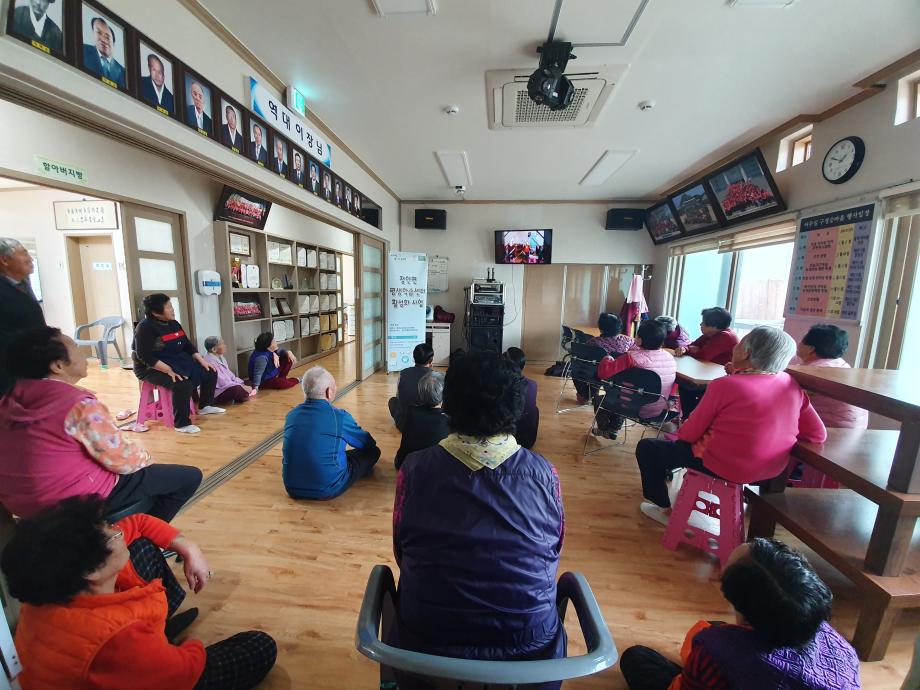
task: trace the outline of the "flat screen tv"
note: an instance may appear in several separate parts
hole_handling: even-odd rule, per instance
[[[530,230],[505,230],[495,231],[495,263],[500,264],[550,264],[552,256],[552,229],[532,229]]]
[[[224,220],[248,227],[260,230],[264,228],[272,202],[260,198],[225,185],[215,212],[214,220]]]

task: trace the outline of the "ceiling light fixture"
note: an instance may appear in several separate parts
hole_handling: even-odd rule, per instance
[[[381,18],[393,15],[408,15],[417,14],[436,15],[438,11],[436,0],[370,0],[374,9]]]
[[[455,189],[461,187],[465,189],[472,185],[471,173],[469,159],[468,155],[466,151],[436,151],[435,154],[437,158],[446,182],[448,186]]]

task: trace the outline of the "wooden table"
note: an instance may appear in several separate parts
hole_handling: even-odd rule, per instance
[[[684,355],[676,358],[677,368],[677,377],[679,380],[699,386],[705,386],[714,380],[723,377],[727,375],[723,365],[698,360],[692,357]]]

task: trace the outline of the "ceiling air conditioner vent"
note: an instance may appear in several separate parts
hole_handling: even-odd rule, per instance
[[[488,104],[491,110],[490,129],[557,127],[562,128],[579,128],[591,126],[597,119],[615,87],[627,70],[626,64],[593,68],[580,67],[579,71],[568,71],[564,74],[572,81],[575,91],[573,102],[565,110],[553,111],[544,105],[538,105],[531,100],[527,92],[527,82],[533,69],[507,70],[494,70],[486,73]]]

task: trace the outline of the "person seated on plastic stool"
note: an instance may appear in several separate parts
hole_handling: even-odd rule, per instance
[[[198,395],[198,415],[221,414],[226,410],[212,405],[218,375],[214,368],[197,350],[175,317],[174,309],[169,297],[161,292],[145,296],[143,302],[146,316],[136,327],[132,349],[135,376],[142,381],[171,389],[175,431],[183,433],[197,434],[201,429],[192,423],[190,417],[190,401],[196,390]]]
[[[421,343],[415,346],[413,353],[414,366],[404,369],[400,373],[397,388],[397,396],[390,398],[388,402],[388,408],[398,430],[402,431],[408,408],[419,404],[418,382],[431,370],[434,356],[434,351],[432,345],[425,343]]]
[[[641,439],[635,448],[645,500],[640,506],[641,512],[665,525],[671,512],[666,482],[672,470],[683,467],[706,473],[737,484],[754,483],[775,478],[786,470],[790,453],[797,440],[820,443],[827,439],[826,430],[805,393],[794,379],[784,371],[795,350],[795,341],[779,328],[760,326],[748,333],[734,348],[732,357],[733,373],[710,383],[697,408],[680,427],[677,440]]]
[[[15,380],[14,388],[0,402],[0,503],[17,516],[27,517],[70,496],[93,495],[106,501],[106,513],[114,513],[146,499],[153,499],[149,513],[167,522],[171,520],[197,489],[203,478],[198,467],[153,463],[150,453],[118,428],[109,411],[91,392],[76,384],[87,375],[87,358],[74,341],[56,328],[40,327],[20,333],[12,343],[18,355],[10,360],[10,374]]]
[[[639,326],[635,341],[636,347],[617,358],[605,357],[598,366],[597,379],[608,380],[620,372],[633,368],[645,369],[656,373],[661,381],[661,394],[664,398],[643,406],[639,412],[642,419],[653,419],[663,414],[667,408],[667,400],[676,378],[676,363],[674,357],[661,348],[666,336],[666,326],[657,320],[646,320]],[[596,427],[598,433],[612,439],[616,439],[623,424],[623,417],[614,413],[603,410],[598,414]],[[601,405],[603,398],[597,397],[595,404],[595,411]]]
[[[564,518],[559,479],[555,469],[543,456],[521,447],[512,435],[523,408],[522,378],[518,367],[495,353],[471,353],[451,365],[445,378],[444,403],[452,434],[435,446],[409,455],[399,471],[393,513],[394,556],[400,568],[397,601],[397,624],[384,634],[387,644],[423,653],[462,658],[512,661],[563,658],[566,653],[566,634],[556,608],[556,575],[564,534]],[[399,678],[399,687],[403,690],[429,686],[413,678]],[[558,682],[540,687],[559,688]]]
[[[11,595],[23,602],[15,640],[23,670],[19,680],[24,690],[44,688],[83,688],[97,690],[123,690],[127,688],[168,688],[172,690],[243,690],[256,687],[274,665],[277,649],[273,638],[260,631],[243,632],[208,647],[193,638],[176,645],[173,640],[198,616],[195,608],[175,614],[186,596],[159,549],[168,547],[182,555],[185,577],[192,592],[199,593],[212,576],[200,549],[171,526],[149,515],[133,515],[110,526],[103,516],[103,502],[92,498],[70,498],[17,524],[1,558]]]
[[[305,401],[291,410],[285,418],[282,467],[282,478],[287,494],[293,498],[327,500],[341,495],[357,480],[371,473],[381,453],[373,437],[359,426],[350,413],[333,405],[337,392],[337,386],[334,377],[324,367],[314,366],[303,375],[302,384]]]
[[[630,647],[621,654],[620,667],[630,690],[774,690],[778,688],[807,688],[811,690],[856,690],[860,688],[859,661],[854,649],[828,622],[831,613],[832,593],[801,554],[778,541],[758,538],[738,547],[731,555],[721,577],[722,593],[735,610],[735,623],[698,621],[688,632],[680,654],[683,667],[644,645]]]

